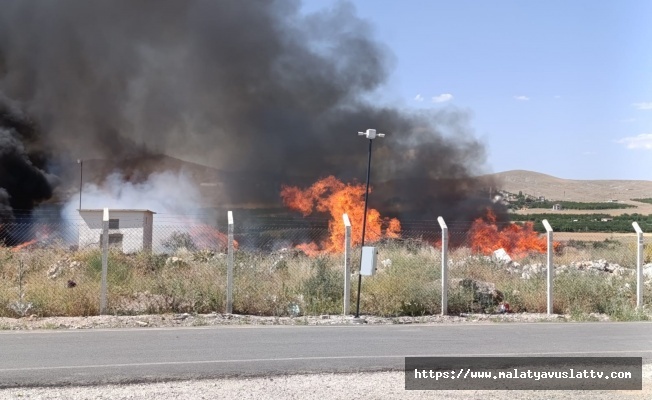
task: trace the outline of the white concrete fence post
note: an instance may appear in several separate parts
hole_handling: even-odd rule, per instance
[[[640,309],[643,305],[643,267],[644,245],[643,231],[642,230],[637,222],[633,222],[632,224],[635,231],[637,235],[637,268],[636,272],[637,280],[637,309]]]
[[[350,300],[351,278],[351,224],[348,216],[345,212],[343,215],[343,221],[345,229],[344,246],[344,286],[343,309],[343,315],[348,315],[350,311]]]
[[[441,279],[442,283],[441,304],[441,315],[447,315],[448,311],[448,246],[449,236],[448,229],[443,217],[439,216],[437,220],[439,224],[442,231],[441,236],[442,253],[441,260]]]
[[[553,280],[554,276],[553,255],[553,249],[554,245],[553,240],[553,230],[546,218],[542,222],[546,230],[547,234],[547,314],[552,316],[553,312]]]
[[[107,285],[108,263],[109,237],[109,211],[108,207],[103,209],[102,232],[102,241],[101,245],[102,251],[102,265],[101,282],[100,305],[100,315],[106,315],[107,299]]]
[[[226,313],[231,314],[233,311],[233,281],[234,259],[234,224],[232,211],[228,211],[228,230],[227,271],[227,292]]]

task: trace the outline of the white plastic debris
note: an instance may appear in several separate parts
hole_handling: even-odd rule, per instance
[[[511,258],[503,248],[501,248],[493,252],[493,257],[498,261],[506,263],[510,263],[512,260]]]

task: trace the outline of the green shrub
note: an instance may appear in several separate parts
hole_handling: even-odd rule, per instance
[[[302,290],[306,304],[306,314],[332,314],[341,312],[344,286],[342,273],[335,270],[327,257],[316,257],[311,264],[312,275],[304,282]]]

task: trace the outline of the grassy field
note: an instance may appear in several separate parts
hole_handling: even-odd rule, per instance
[[[108,306],[111,314],[196,313],[223,312],[225,307],[226,256],[207,252],[179,253],[175,261],[165,256],[112,252],[109,257],[108,276]],[[235,258],[234,297],[234,313],[272,316],[338,314],[342,312],[343,288],[342,254],[309,257],[299,252],[268,254],[238,251]],[[99,314],[101,255],[97,250],[77,252],[53,249],[37,249],[21,253],[0,247],[0,316],[17,317],[34,314],[40,316],[84,316]],[[427,243],[387,243],[379,246],[379,270],[375,276],[362,279],[361,308],[368,314],[384,316],[439,314],[441,307],[441,252]],[[645,316],[634,311],[635,285],[633,276],[626,275],[615,277],[582,273],[571,273],[556,276],[554,312],[575,315],[579,320],[593,313],[606,313],[617,319],[637,319]],[[510,274],[505,267],[463,247],[450,252],[450,278],[458,281],[467,278],[494,283],[515,311],[546,312],[546,291],[544,275],[522,280],[521,274]],[[574,233],[572,246],[567,245],[554,257],[557,265],[580,261],[606,259],[631,270],[635,264],[635,248],[630,240],[615,240],[614,234],[592,243]],[[452,314],[480,310],[492,313],[496,308],[480,304],[470,287],[451,285],[449,310]],[[543,254],[533,254],[517,261],[523,263],[545,263]],[[652,304],[652,291],[646,286],[645,301]],[[355,300],[357,285],[352,284],[351,298]],[[352,261],[354,268],[360,263],[357,254]],[[355,274],[351,282],[358,282]],[[647,258],[652,258],[649,247]]]

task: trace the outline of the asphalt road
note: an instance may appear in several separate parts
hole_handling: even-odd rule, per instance
[[[299,373],[401,370],[404,366],[404,356],[580,356],[642,356],[644,360],[652,358],[652,323],[512,323],[479,325],[305,326],[269,326],[121,329],[76,331],[0,332],[0,388],[13,387],[149,382],[172,380],[292,374]]]

